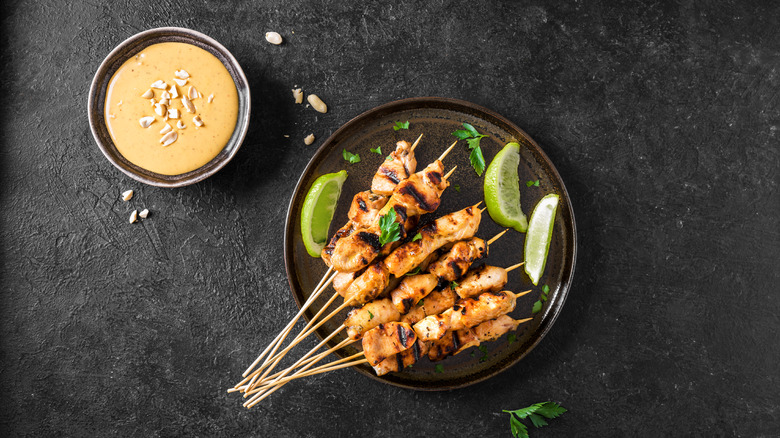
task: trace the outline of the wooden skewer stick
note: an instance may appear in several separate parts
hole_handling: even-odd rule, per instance
[[[455,146],[457,143],[457,141],[456,141],[449,147],[447,148],[437,160],[438,161],[442,161],[450,152]]]
[[[522,262],[515,265],[509,267],[504,269],[507,272],[509,272],[524,265],[524,262]]]
[[[420,134],[420,135],[417,139],[413,144],[410,150],[410,152],[414,152],[414,151],[419,143],[421,139],[423,136],[423,134]]]
[[[262,391],[276,385],[284,379],[290,380],[287,375],[295,369],[299,367],[303,367],[295,372],[293,376],[301,374],[327,356],[338,350],[351,344],[357,341],[348,338],[345,339],[335,346],[307,360],[308,356],[318,349],[325,341],[310,351],[307,355],[303,357],[297,362],[290,367],[277,374],[275,377],[266,379],[260,382],[255,389],[250,390],[249,394],[253,394]]]
[[[270,352],[270,356],[274,354],[275,350],[281,343],[298,320],[308,308],[332,281],[336,274],[335,273],[327,279],[327,283],[323,283],[334,268],[330,267],[312,293],[296,315],[258,357],[241,376],[246,377],[259,362],[268,354],[271,349],[274,349],[274,352]],[[236,387],[241,386],[240,382]]]
[[[333,367],[321,370],[316,373],[317,374],[353,366],[368,362],[367,358],[362,360],[356,361],[348,363],[344,363]],[[285,384],[280,384],[269,391],[265,393],[257,399],[252,399],[255,401],[251,401],[251,400],[244,404],[245,407],[250,408],[252,407],[269,396],[274,392],[283,386]]]
[[[270,360],[274,361],[266,372],[260,379],[264,378],[281,360],[290,350],[315,331],[323,324],[344,309],[353,305],[351,301],[349,302],[345,302],[324,319],[308,330],[300,334],[283,350]],[[339,296],[336,292],[326,305],[322,308],[318,314],[313,317],[309,323],[309,325],[316,321],[320,314],[329,307],[332,301]],[[308,325],[304,330],[309,327]]]
[[[513,295],[515,299],[523,296],[531,292],[531,290],[526,290],[528,291],[521,292],[516,294],[509,291],[507,291],[505,292],[509,295]]]
[[[327,351],[318,354],[304,361],[297,366],[299,367],[307,365],[312,362],[318,362],[327,356],[331,352],[339,349],[358,341],[356,340],[346,339],[338,345]],[[264,381],[259,382],[258,385],[265,385],[265,383],[273,379],[280,377],[286,370],[284,370],[276,373],[267,377]],[[294,366],[289,368],[295,368]]]
[[[443,180],[448,180],[449,178],[454,172],[457,168],[457,166],[456,164],[445,176],[444,174]]]
[[[263,378],[259,379],[253,386],[249,386],[245,393],[244,398],[261,391],[270,386],[275,382],[285,377],[303,362],[312,354],[332,339],[332,338],[342,330],[337,330],[332,333],[308,353],[291,366],[284,370],[275,374],[275,377]],[[345,339],[335,346],[315,357],[319,357],[321,358],[351,343],[349,339]],[[307,369],[314,365],[315,360],[310,360],[305,364]]]
[[[257,378],[264,369],[269,366],[273,369],[279,361],[284,355],[292,346],[288,346],[288,348],[282,352],[276,354],[276,356],[272,356],[269,358],[248,377],[251,377],[250,386],[253,385]],[[313,323],[335,300],[339,296],[335,292],[334,294],[305,327],[301,330],[304,331],[313,324]],[[298,338],[299,334],[293,341],[294,343]]]
[[[285,370],[288,373],[298,366],[298,364],[305,360],[320,348],[323,346],[346,327],[342,328],[334,331],[324,339],[314,348],[290,367]],[[281,359],[284,355],[275,362],[273,366],[267,369],[265,373],[256,380],[257,383],[253,382],[250,383],[249,388],[250,390],[259,385],[263,382],[267,380],[266,376],[271,372]],[[282,374],[282,378],[286,374]]]
[[[274,386],[281,385],[293,380],[329,371],[335,366],[364,356],[362,351],[351,356],[322,365],[309,370],[296,372],[296,373],[274,382],[270,382],[264,389],[269,389]]]
[[[492,238],[487,242],[487,245],[490,245],[496,241],[505,234],[508,230],[509,229],[505,229],[505,230],[499,233]]]

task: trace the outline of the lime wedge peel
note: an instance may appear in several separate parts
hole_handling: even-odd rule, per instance
[[[304,245],[308,253],[313,257],[320,257],[320,254],[326,243],[329,229],[341,191],[343,184],[347,177],[346,169],[339,172],[321,175],[313,183],[305,197],[301,213],[301,232]]]
[[[559,200],[559,196],[555,194],[551,194],[545,196],[538,202],[531,215],[527,231],[525,242],[524,256],[525,262],[524,266],[526,272],[534,285],[537,285],[544,271],[549,250],[557,207]]]
[[[484,187],[485,202],[492,219],[501,226],[510,227],[519,232],[526,232],[528,226],[527,217],[521,210],[518,168],[520,158],[519,154],[520,144],[511,141],[493,158],[485,174]]]

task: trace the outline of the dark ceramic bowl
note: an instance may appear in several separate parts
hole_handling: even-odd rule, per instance
[[[151,185],[163,187],[180,187],[198,182],[214,174],[228,163],[238,151],[245,137],[249,125],[250,109],[250,92],[247,80],[238,62],[227,49],[215,40],[199,32],[184,28],[167,27],[152,29],[136,34],[122,42],[107,56],[98,69],[91,85],[88,102],[88,112],[91,130],[98,146],[109,161],[120,170],[135,180]],[[229,141],[220,153],[208,163],[193,171],[177,175],[164,175],[149,171],[131,163],[121,155],[110,136],[103,116],[108,85],[111,78],[124,62],[151,45],[164,42],[177,42],[190,44],[206,50],[220,60],[233,78],[238,93],[239,107],[237,124]]]
[[[568,193],[560,175],[541,147],[520,128],[497,113],[469,102],[439,97],[423,97],[395,101],[369,110],[343,125],[324,142],[303,172],[290,202],[285,233],[285,265],[293,296],[299,307],[308,297],[327,269],[321,259],[309,257],[301,238],[300,213],[305,196],[314,180],[320,175],[346,169],[348,173],[330,229],[330,235],[345,223],[352,196],[370,186],[373,174],[398,140],[414,141],[421,132],[425,134],[416,152],[419,170],[440,155],[455,139],[451,134],[465,122],[472,124],[481,133],[490,135],[480,141],[485,160],[488,164],[507,142],[515,141],[521,144],[519,171],[522,209],[529,215],[538,201],[546,194],[557,193],[560,197],[546,269],[537,287],[533,286],[522,268],[511,272],[505,289],[517,292],[531,289],[532,293],[518,299],[516,310],[510,315],[517,319],[533,317],[532,321],[520,326],[511,338],[505,335],[498,340],[482,344],[484,351],[475,348],[433,364],[426,358],[400,373],[392,373],[379,377],[365,364],[353,368],[365,375],[392,385],[422,390],[444,390],[467,386],[487,379],[507,369],[525,357],[542,339],[552,326],[562,309],[573,279],[577,248],[575,219]],[[483,177],[478,177],[469,163],[469,151],[462,140],[444,161],[445,169],[458,168],[450,179],[452,186],[443,194],[441,207],[432,215],[421,218],[421,222],[473,205],[483,200]],[[507,267],[522,261],[525,235],[512,230],[490,246],[486,264]],[[503,230],[485,211],[477,236],[486,240]],[[316,331],[321,340],[340,327],[346,315],[346,310]],[[332,287],[318,298],[304,315],[309,320],[334,293]],[[532,313],[534,302],[540,299],[544,283],[550,288],[540,312]],[[361,155],[361,163],[349,164],[341,157],[344,149]],[[337,355],[342,358],[359,352],[357,343],[337,351]],[[392,125],[409,120],[409,129],[395,131]],[[329,341],[330,348],[344,339],[343,332]],[[383,155],[374,154],[368,149],[381,146]],[[525,181],[537,181],[540,186],[526,187]]]

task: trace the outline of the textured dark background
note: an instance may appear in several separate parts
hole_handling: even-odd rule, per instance
[[[780,246],[779,140],[780,8],[776,2],[558,2],[398,1],[392,2],[154,1],[129,2],[2,2],[2,115],[0,161],[2,288],[0,295],[0,428],[4,435],[130,436],[509,436],[508,419],[500,411],[544,400],[557,400],[571,411],[531,436],[780,436],[780,297],[778,293]],[[557,323],[542,343],[519,365],[475,387],[450,392],[422,393],[386,386],[347,370],[288,386],[249,412],[224,391],[295,311],[282,263],[282,233],[288,199],[300,174],[319,143],[342,124],[364,110],[398,98],[428,95],[462,98],[491,108],[517,123],[542,145],[568,185],[578,223],[580,249],[573,289]],[[254,106],[249,134],[235,160],[210,180],[182,189],[168,190],[139,185],[110,166],[90,136],[86,110],[88,86],[100,62],[116,44],[140,30],[167,25],[190,27],[214,37],[234,53],[249,78]],[[320,95],[332,108],[325,116],[293,104],[289,89],[296,84]],[[154,214],[141,224],[128,225],[129,211],[146,207]],[[266,30],[279,30],[287,42],[278,48],[263,40]],[[118,193],[132,187],[137,193],[130,203],[121,202]],[[307,147],[301,139],[313,131],[319,140]]]

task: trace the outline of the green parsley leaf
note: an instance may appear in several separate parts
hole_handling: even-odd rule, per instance
[[[454,281],[452,281],[450,285],[451,289],[454,290],[459,286],[459,283],[458,283]]]
[[[550,289],[548,285],[546,283],[544,286],[543,284],[542,290],[544,294],[548,294]]]
[[[476,137],[480,136],[479,132],[470,124],[466,123],[463,123],[462,126],[470,133],[472,137]]]
[[[396,121],[394,127],[392,128],[396,131],[403,129],[409,130],[409,121],[403,122],[404,123]]]
[[[481,345],[477,348],[483,353],[483,355],[479,360],[480,363],[485,362],[488,358],[487,348],[485,345]]]
[[[416,275],[420,273],[421,272],[421,268],[419,266],[413,270],[406,273],[405,275],[408,276]]]
[[[424,299],[421,299],[417,304],[416,306],[418,307],[422,307],[424,304]]]
[[[459,184],[454,184],[454,186],[453,186],[456,191],[459,192],[460,192],[460,188]]]
[[[544,426],[548,425],[548,424],[544,419],[544,418],[540,416],[535,413],[531,414],[530,414],[528,418],[530,419],[534,426],[538,428]]]
[[[469,131],[463,130],[457,130],[453,132],[452,131],[452,135],[462,140],[466,139],[471,137],[471,133]]]
[[[478,176],[482,176],[485,169],[485,161],[482,153],[481,148],[477,147],[471,151],[469,159],[471,164]]]
[[[542,416],[548,419],[553,419],[558,417],[568,411],[556,403],[552,402],[545,402],[535,413]]]
[[[359,154],[353,154],[343,149],[343,155],[342,153],[344,160],[345,160],[352,164],[357,163],[361,161]]]
[[[528,433],[527,428],[518,418],[510,414],[510,428],[512,435],[516,438],[527,438],[529,437]],[[507,410],[503,412],[508,412]]]
[[[400,224],[396,220],[396,213],[394,208],[391,208],[386,214],[380,217],[380,230],[381,232],[379,240],[381,245],[400,240]]]
[[[393,159],[392,155],[388,155],[386,158],[386,161],[393,161]]]
[[[435,372],[438,373],[442,373],[444,369],[443,370],[443,365],[439,364],[438,363],[435,367]]]
[[[370,148],[370,151],[377,154],[382,155],[381,146],[381,145],[374,148]]]
[[[516,342],[516,336],[514,333],[510,333],[507,338],[508,342],[510,345],[515,342]]]
[[[374,316],[370,311],[371,310],[368,310],[369,318],[369,320],[372,320]]]
[[[532,313],[538,313],[541,309],[542,308],[542,304],[541,300],[539,300],[535,302],[532,309]]]
[[[475,351],[471,351],[470,355],[472,356],[470,357],[475,357],[476,352]]]
[[[422,237],[421,233],[418,232],[413,238],[412,240],[413,242],[422,239]]]
[[[468,148],[473,150],[474,149],[479,149],[480,145],[480,142],[481,138],[486,137],[485,135],[480,135],[480,136],[472,138],[467,139]]]
[[[503,412],[512,414],[516,416],[520,419],[525,419],[531,414],[535,412],[544,405],[545,402],[540,402],[524,408],[513,411],[503,410]]]
[[[526,184],[527,187],[535,186],[538,187],[540,183],[540,181],[538,180],[534,181],[527,181]]]

